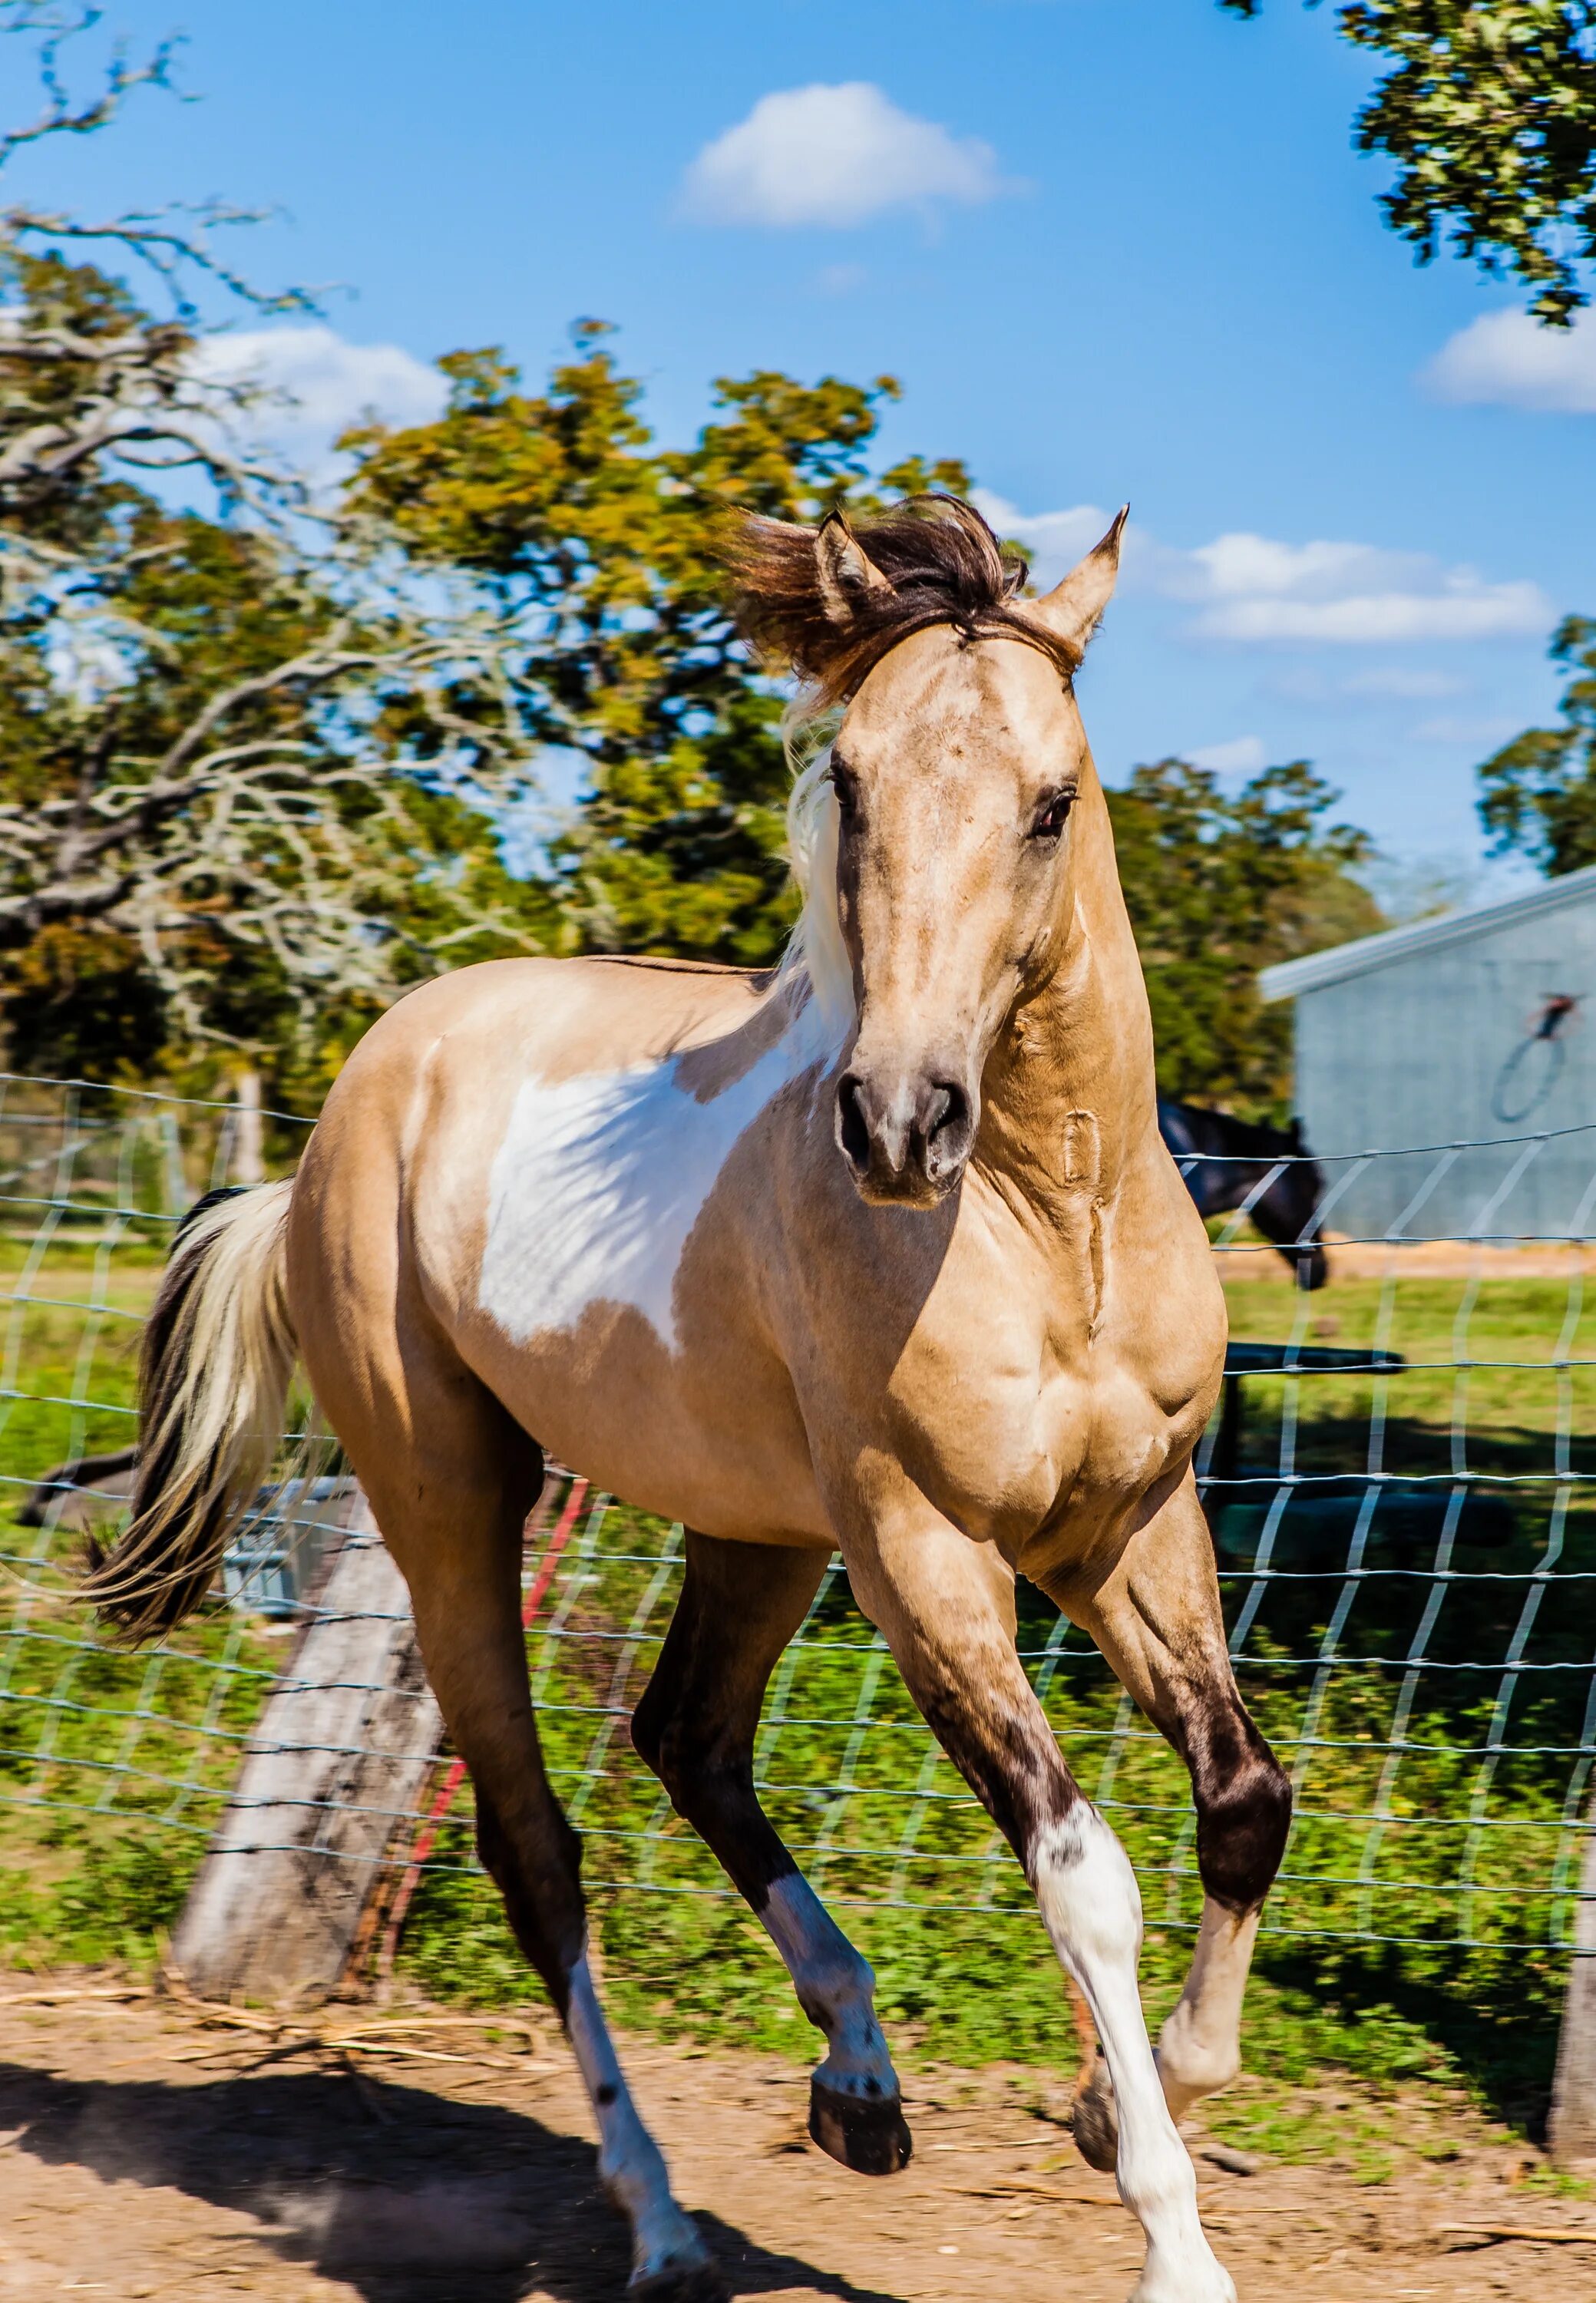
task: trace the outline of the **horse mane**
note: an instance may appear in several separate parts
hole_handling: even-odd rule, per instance
[[[844,620],[829,612],[816,552],[818,528],[743,511],[722,535],[722,553],[737,586],[734,614],[739,630],[761,657],[795,671],[807,689],[806,717],[846,703],[878,662],[910,634],[933,625],[952,625],[966,640],[993,637],[1018,637],[1053,656],[1066,677],[1074,664],[1043,627],[1017,605],[1030,572],[1023,556],[1001,542],[975,506],[954,495],[935,491],[913,496],[849,530],[887,585],[853,595]]]

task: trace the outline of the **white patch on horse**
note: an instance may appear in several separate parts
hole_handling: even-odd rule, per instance
[[[679,1082],[680,1057],[549,1083],[529,1079],[519,1088],[490,1177],[487,1232],[477,1286],[481,1306],[515,1342],[576,1327],[587,1307],[601,1301],[634,1308],[674,1348],[674,1281],[687,1241],[735,1144],[781,1088],[832,1055],[836,1042],[814,999],[798,997],[784,1033],[743,1075],[703,1101]]]
[[[815,2075],[835,2092],[878,2100],[896,2099],[900,2090],[874,2008],[874,1977],[872,1969],[840,1931],[806,1882],[794,1874],[777,1882],[760,1917],[787,1967],[801,2006],[828,2039],[828,2054]]]
[[[706,2263],[709,2257],[697,2229],[674,2201],[663,2158],[636,2111],[618,2062],[584,1953],[570,1974],[566,2029],[600,2129],[599,2172],[608,2192],[628,2217],[633,2232],[633,2283],[667,2271]]]
[[[1149,2251],[1133,2303],[1235,2303],[1235,2285],[1211,2251],[1197,2214],[1195,2171],[1168,2109],[1143,2015],[1136,1976],[1143,1928],[1140,1899],[1133,1869],[1116,1835],[1095,1810],[1084,1802],[1039,1836],[1027,1862],[1042,1915],[1060,1957],[1087,1998],[1113,2084],[1119,2122],[1117,2182],[1121,2198],[1143,2224]]]
[[[1182,2117],[1194,2103],[1231,2083],[1240,2068],[1240,2017],[1262,1910],[1240,1916],[1209,1898],[1205,1902],[1195,1956],[1181,1997],[1161,2031],[1157,2059],[1165,2096],[1176,2119]]]

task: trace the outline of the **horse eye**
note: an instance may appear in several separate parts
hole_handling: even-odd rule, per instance
[[[827,774],[835,793],[840,811],[845,818],[854,814],[857,800],[857,789],[851,772],[842,767],[840,763],[833,762]]]
[[[1032,837],[1043,839],[1054,839],[1060,836],[1074,802],[1075,795],[1068,792],[1055,795],[1045,806],[1034,822]]]

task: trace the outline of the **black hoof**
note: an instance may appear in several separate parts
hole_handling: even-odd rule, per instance
[[[726,2303],[730,2291],[716,2264],[705,2258],[696,2262],[667,2265],[657,2271],[630,2279],[626,2289],[628,2303]]]
[[[908,2165],[912,2155],[912,2140],[899,2097],[872,2098],[840,2093],[812,2077],[809,2135],[823,2151],[854,2172],[874,2176],[893,2175]]]
[[[1100,2061],[1088,2082],[1076,2096],[1070,2118],[1071,2131],[1076,2144],[1086,2164],[1098,2172],[1110,2174],[1116,2172],[1118,2152],[1117,2111],[1111,2085],[1105,2067]]]

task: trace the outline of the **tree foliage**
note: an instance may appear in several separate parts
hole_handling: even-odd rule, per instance
[[[460,606],[435,583],[424,598],[370,523],[331,518],[250,444],[254,393],[207,365],[188,288],[205,273],[247,292],[210,252],[207,220],[137,218],[90,227],[13,207],[0,219],[0,1003],[13,1063],[109,1074],[204,1063],[230,1050],[268,1060],[279,1092],[315,1094],[363,1023],[443,957],[526,947],[539,938],[539,898],[504,873],[487,806],[525,790],[528,763],[517,715],[499,708],[498,632],[477,602]],[[64,92],[59,48],[72,18],[44,10],[46,107],[35,129],[0,140],[0,165],[22,143],[102,126],[131,88],[165,74],[117,62],[99,96],[77,104]],[[126,283],[79,256],[89,240],[150,283],[166,308],[152,312]],[[0,28],[38,30],[39,10],[0,10]]]
[[[1565,620],[1553,637],[1549,654],[1569,675],[1560,703],[1561,725],[1527,730],[1482,763],[1479,770],[1481,818],[1498,854],[1519,850],[1552,876],[1596,863],[1596,619],[1573,615]]]
[[[1122,884],[1144,965],[1153,1022],[1160,1092],[1180,1099],[1225,1105],[1246,1118],[1281,1118],[1290,1109],[1290,1009],[1262,1005],[1255,980],[1260,968],[1380,929],[1386,924],[1374,900],[1353,874],[1372,854],[1365,834],[1327,819],[1338,795],[1304,762],[1270,767],[1229,796],[1213,773],[1174,758],[1135,769],[1126,787],[1108,790]]]
[[[1431,261],[1444,242],[1491,272],[1509,270],[1535,291],[1532,309],[1546,323],[1564,326],[1589,297],[1575,266],[1596,257],[1596,0],[1355,0],[1338,9],[1339,28],[1347,39],[1392,63],[1354,122],[1356,145],[1393,161],[1396,179],[1381,201],[1391,227],[1415,244],[1421,263]],[[1222,8],[1246,18],[1261,13],[1263,0],[1219,0]]]
[[[774,370],[716,381],[713,416],[686,450],[660,446],[638,413],[643,387],[618,368],[604,323],[584,321],[545,392],[531,392],[497,351],[461,353],[444,360],[451,404],[435,424],[353,435],[347,444],[361,457],[350,502],[400,536],[418,566],[468,571],[519,636],[515,691],[528,740],[566,760],[578,783],[578,811],[547,848],[554,894],[574,944],[616,950],[666,949],[758,965],[775,957],[793,915],[783,845],[787,772],[780,738],[781,697],[754,671],[730,625],[726,577],[715,550],[720,522],[733,505],[792,519],[815,519],[834,504],[872,508],[891,494],[930,486],[968,487],[962,465],[908,458],[872,477],[869,461],[883,409],[899,392],[891,376],[864,387],[829,376],[810,386]]]

